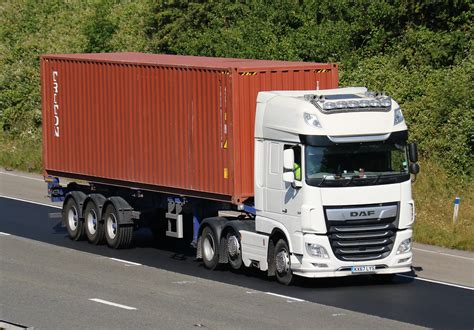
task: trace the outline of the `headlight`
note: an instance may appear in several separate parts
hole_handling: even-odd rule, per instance
[[[315,114],[305,113],[304,114],[304,118],[306,123],[311,126],[316,128],[320,128],[322,127],[316,115]]]
[[[396,108],[394,112],[394,125],[396,125],[402,122],[404,119],[402,112],[400,108]]]
[[[308,243],[306,243],[306,249],[308,253],[312,256],[319,258],[329,259],[329,256],[325,248],[322,246],[318,244]]]
[[[411,250],[412,243],[411,238],[408,238],[401,242],[401,243],[398,248],[397,252],[397,256],[399,254],[402,254],[410,252]]]

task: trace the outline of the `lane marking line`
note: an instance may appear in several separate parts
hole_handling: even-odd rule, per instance
[[[433,251],[417,248],[413,248],[413,250],[425,252],[430,253],[443,255],[453,257],[474,261],[474,258],[467,257],[450,254],[441,252]]]
[[[120,304],[119,304],[112,302],[96,298],[91,298],[88,300],[93,301],[99,303],[100,303],[116,307],[128,310],[137,310],[137,308]]]
[[[35,204],[43,206],[51,207],[53,208],[62,209],[62,206],[52,205],[44,203],[38,202],[33,201],[19,198],[15,197],[8,196],[0,194],[0,198],[4,198],[28,203]]]
[[[128,264],[129,265],[138,266],[142,266],[142,264],[129,261],[116,258],[110,258],[108,259],[112,260]]]
[[[265,294],[274,296],[282,298],[291,300],[300,302],[304,302],[306,301],[298,298],[296,298],[292,297],[278,294],[270,292],[265,292]]]
[[[474,287],[472,287],[461,285],[445,282],[434,280],[429,279],[425,278],[417,277],[401,274],[396,274],[396,276],[397,276],[414,279],[417,280],[424,281],[432,283],[438,284],[455,287],[469,290],[474,291]]]
[[[10,236],[11,234],[3,232],[0,232],[0,235],[5,236]]]
[[[12,173],[0,172],[0,174],[7,175],[15,177],[18,177],[32,180],[44,182],[44,179],[35,178],[22,175],[14,174]]]

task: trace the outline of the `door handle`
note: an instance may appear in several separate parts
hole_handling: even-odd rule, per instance
[[[285,208],[286,209],[282,209],[283,214],[284,213],[287,213],[287,209]]]

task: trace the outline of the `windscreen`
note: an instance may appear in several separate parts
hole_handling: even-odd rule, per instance
[[[323,186],[368,185],[401,182],[409,179],[408,164],[406,146],[392,143],[352,143],[348,144],[344,144],[320,147],[321,146],[305,146],[305,177],[308,185]]]

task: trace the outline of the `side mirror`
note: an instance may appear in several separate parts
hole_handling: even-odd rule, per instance
[[[293,171],[283,172],[283,181],[289,183],[293,184],[295,182],[295,178],[294,173]]]
[[[283,166],[285,170],[291,170],[292,172],[294,165],[294,150],[292,149],[285,149],[283,155]],[[293,176],[293,180],[294,182],[294,178]],[[288,182],[285,180],[284,180],[284,181]]]
[[[415,163],[419,160],[418,159],[417,145],[414,141],[413,143],[410,143],[408,147],[409,147],[409,154],[410,162]]]
[[[419,173],[420,169],[420,166],[416,163],[411,163],[409,168],[410,172],[411,173],[415,175]]]

